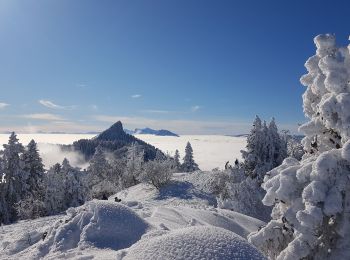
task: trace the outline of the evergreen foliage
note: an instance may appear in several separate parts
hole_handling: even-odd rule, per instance
[[[188,172],[192,172],[198,170],[199,170],[198,165],[195,163],[193,155],[193,150],[191,145],[188,141],[185,150],[185,155],[183,159],[183,163],[181,167],[183,171]]]

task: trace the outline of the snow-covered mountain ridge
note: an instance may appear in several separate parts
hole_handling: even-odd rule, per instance
[[[163,129],[157,130],[146,127],[147,128],[136,128],[135,130],[131,130],[125,129],[123,130],[128,134],[135,135],[146,134],[158,136],[173,136],[178,137],[179,135],[168,130]]]

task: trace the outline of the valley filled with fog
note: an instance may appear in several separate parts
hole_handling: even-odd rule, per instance
[[[246,137],[237,137],[218,135],[183,135],[178,137],[170,136],[160,136],[139,134],[134,136],[154,146],[164,152],[174,156],[175,150],[178,149],[180,154],[181,159],[184,155],[185,147],[188,140],[191,144],[194,151],[194,157],[201,170],[211,170],[215,168],[223,169],[227,160],[232,164],[236,158],[240,161],[241,157],[240,150],[244,149],[246,144]],[[62,162],[64,158],[67,158],[73,166],[84,168],[87,166],[87,163],[79,152],[67,151],[62,151],[57,144],[63,144],[68,145],[80,139],[90,139],[96,136],[91,134],[18,134],[19,141],[24,144],[28,144],[32,138],[38,143],[38,147],[45,166],[48,168],[58,162]],[[0,143],[1,147],[8,142],[9,134],[0,134]]]

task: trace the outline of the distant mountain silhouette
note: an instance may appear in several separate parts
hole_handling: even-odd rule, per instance
[[[160,129],[162,130],[156,130],[149,128],[136,128],[134,131],[128,130],[125,129],[125,132],[131,134],[148,134],[160,136],[174,136],[178,137],[178,135],[168,130]]]
[[[125,133],[121,122],[119,120],[109,128],[101,133],[95,137],[91,139],[81,139],[73,143],[74,150],[81,152],[88,161],[93,155],[97,146],[101,145],[104,149],[108,151],[115,152],[118,156],[122,156],[127,152],[127,147],[136,142],[141,146],[144,151],[145,155],[144,154],[145,160],[153,160],[155,157],[158,149],[151,145],[129,134]]]

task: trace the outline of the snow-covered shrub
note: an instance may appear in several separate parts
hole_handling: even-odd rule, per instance
[[[287,146],[287,151],[288,157],[292,157],[300,161],[302,158],[305,152],[303,146],[301,142],[292,137],[288,139]]]
[[[93,198],[97,198],[101,199],[104,196],[109,196],[115,193],[119,190],[120,175],[116,171],[117,167],[115,162],[113,169],[109,162],[108,162],[103,149],[101,146],[98,146],[95,151],[93,156],[89,163],[90,164],[87,170],[87,174],[86,179],[87,185],[89,188],[90,196]]]
[[[349,259],[350,255],[350,134],[350,60],[349,47],[336,47],[334,35],[318,35],[314,40],[317,47],[316,55],[308,59],[305,65],[308,71],[301,79],[302,84],[308,87],[303,96],[304,113],[311,120],[299,128],[307,135],[302,141],[306,153],[300,162],[292,158],[285,159],[282,165],[267,173],[262,186],[267,192],[263,200],[264,204],[274,206],[272,214],[272,220],[258,232],[250,234],[249,240],[272,259]]]
[[[39,198],[37,198],[30,194],[30,195],[26,196],[26,198],[22,199],[14,205],[17,211],[17,215],[19,219],[33,219],[41,217],[46,215],[46,208],[45,204],[43,200]]]
[[[246,176],[243,168],[238,167],[234,167],[234,168],[224,171],[216,175],[216,180],[215,184],[217,184],[216,189],[213,190],[218,192],[216,192],[218,205],[219,208],[228,209],[253,217],[267,222],[270,218],[271,208],[263,205],[261,201],[263,197],[264,192],[256,180]]]
[[[158,189],[159,189],[163,186],[169,183],[173,174],[174,168],[174,162],[169,158],[164,159],[166,160],[158,159],[145,163],[142,171],[138,178],[140,180],[138,181],[149,183],[151,184]]]
[[[229,169],[224,170],[226,171],[221,171],[218,169],[214,169],[213,168],[212,173],[215,177],[213,183],[210,185],[212,185],[211,189],[214,195],[218,196],[220,200],[224,200],[230,198],[229,189],[229,184],[234,181],[232,181],[232,177],[231,170]]]
[[[138,183],[138,178],[142,171],[142,166],[144,162],[144,151],[141,146],[140,147],[137,143],[133,143],[132,145],[128,147],[127,154],[127,156],[126,167],[122,177],[122,186],[125,188],[132,186]]]

